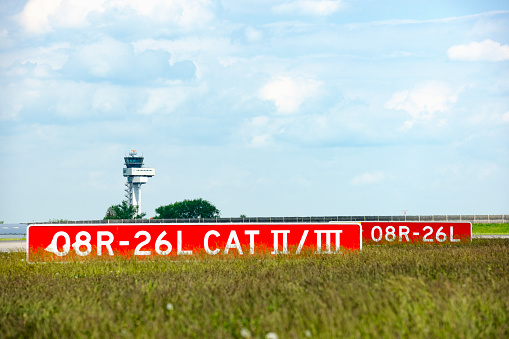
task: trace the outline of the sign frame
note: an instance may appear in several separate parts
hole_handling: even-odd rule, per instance
[[[219,247],[209,251],[207,240],[213,241],[222,236],[222,242],[216,241],[213,246],[221,246],[225,243],[228,248],[223,247],[226,255],[231,250],[236,250],[242,255],[242,246],[249,246],[249,254],[254,254],[254,238],[263,240],[256,243],[269,249],[274,246],[273,254],[290,254],[287,247],[299,245],[295,254],[300,254],[300,248],[314,246],[309,243],[316,233],[316,245],[321,245],[316,254],[336,253],[341,248],[361,251],[363,240],[361,223],[346,222],[333,224],[326,222],[291,223],[269,223],[259,222],[257,223],[132,223],[58,224],[30,224],[27,228],[27,261],[32,262],[30,255],[32,251],[43,249],[60,257],[64,257],[72,251],[81,256],[88,256],[95,249],[96,256],[113,256],[123,254],[118,249],[126,244],[126,250],[132,250],[134,245],[130,245],[131,240],[136,241],[138,245],[135,250],[137,254],[154,250],[162,256],[168,250],[176,249],[178,255],[186,255],[193,251],[185,248],[187,245],[185,236],[189,237],[189,233],[194,233],[195,238],[190,243],[196,245],[202,238],[204,251],[212,255],[219,253]],[[238,240],[240,235],[249,237],[249,243]],[[336,251],[332,252],[330,246],[338,243]],[[325,238],[326,251],[321,250],[324,246],[321,238]],[[139,247],[141,239],[147,248]],[[344,227],[348,228],[348,232],[343,235]],[[48,232],[43,235],[41,240],[40,232]],[[307,229],[306,235],[300,231]],[[272,244],[267,240],[272,236]],[[183,235],[182,231],[186,231],[188,235]],[[225,241],[227,232],[229,241]],[[278,250],[283,244],[283,251]],[[96,232],[91,234],[87,229]],[[156,238],[155,246],[151,246]],[[243,233],[237,234],[238,229]],[[170,230],[173,234],[165,233]],[[176,232],[177,241],[174,241]],[[63,241],[64,245],[58,246]],[[357,247],[352,247],[352,242]],[[357,242],[357,231],[359,237]],[[204,235],[204,230],[208,230]],[[125,235],[126,239],[121,238]]]
[[[467,238],[471,243],[473,238],[472,227],[472,222],[462,221],[358,221],[363,227],[363,242],[370,245],[377,244],[386,244],[390,243],[399,244],[417,243],[422,244],[459,243],[465,243]],[[379,234],[378,240],[374,240],[373,229],[379,226]],[[390,239],[386,238],[388,233],[384,233],[388,227],[394,227],[390,234],[394,236]],[[454,226],[460,227],[460,232],[454,232]],[[464,227],[468,227],[468,233],[464,232]],[[425,233],[425,228],[428,228],[428,232]],[[421,236],[421,231],[426,234]],[[407,240],[402,242],[403,237]],[[454,236],[459,234],[460,238]],[[406,229],[401,228],[406,227]]]

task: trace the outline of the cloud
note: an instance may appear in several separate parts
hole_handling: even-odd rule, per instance
[[[275,137],[285,132],[280,120],[276,119],[266,116],[256,116],[246,121],[243,126],[240,133],[241,136],[246,139],[247,145],[250,147],[264,147],[272,145]]]
[[[111,18],[121,18],[124,23],[126,17],[137,20],[148,19],[150,23],[174,26],[190,29],[204,26],[213,19],[214,15],[210,7],[210,1],[206,0],[149,0],[143,1],[131,0],[29,0],[18,17],[20,23],[28,33],[41,34],[49,32],[57,28],[73,28],[89,26],[93,17],[100,15],[108,16],[110,24],[115,21]]]
[[[77,47],[70,56],[69,60],[64,66],[64,71],[73,75],[79,75],[79,79],[92,78],[113,78],[127,76],[130,72],[129,68],[134,62],[134,53],[130,45],[110,38],[107,38],[95,43]]]
[[[450,47],[447,52],[449,59],[453,60],[468,61],[488,61],[493,62],[509,60],[509,45],[502,45],[498,42],[488,39],[481,42],[472,42],[468,44],[458,45]]]
[[[135,55],[133,45],[109,38],[105,38],[95,43],[81,46],[75,49],[64,66],[63,71],[66,76],[80,80],[97,81],[103,81],[131,83],[151,82],[160,79],[172,79],[187,80],[191,79],[195,76],[196,68],[193,62],[188,60],[181,61],[170,65],[170,54],[164,51],[146,50]]]
[[[171,53],[173,59],[179,60],[188,59],[197,56],[206,56],[206,61],[209,62],[215,58],[219,58],[227,56],[231,57],[238,54],[240,51],[238,47],[233,47],[230,38],[218,35],[207,34],[203,36],[185,35],[171,39],[156,39],[150,38],[138,40],[132,43],[136,53],[149,49],[167,51]]]
[[[352,106],[347,109],[343,107],[335,107],[319,114],[316,110],[293,115],[271,115],[257,116],[244,120],[236,135],[240,139],[247,145],[251,147],[265,147],[279,145],[295,145],[306,148],[316,148],[341,147],[375,145],[383,145],[397,143],[400,136],[406,134],[395,131],[401,120],[387,118],[386,116],[374,116],[367,110]]]
[[[438,119],[439,123],[444,123],[443,117],[438,117],[438,113],[444,113],[457,101],[457,97],[461,90],[453,90],[446,83],[435,81],[431,81],[418,85],[412,89],[395,92],[392,97],[384,106],[385,108],[405,111],[412,117],[405,122],[404,129],[410,129],[416,123],[430,122]]]
[[[285,14],[287,13],[320,16],[327,16],[332,14],[336,12],[344,7],[343,1],[325,0],[321,1],[303,0],[299,0],[297,1],[287,2],[273,7],[273,11],[277,13],[281,13]]]
[[[9,32],[6,28],[2,28],[0,31],[0,48],[5,50],[6,49],[13,46],[14,44],[14,40],[10,38],[9,33]]]
[[[312,79],[294,78],[287,76],[281,76],[267,83],[260,91],[260,97],[264,100],[273,101],[277,107],[277,112],[281,114],[290,114],[296,112],[301,104],[308,98],[315,96],[318,92],[322,84],[321,82]]]
[[[254,42],[258,41],[263,37],[263,33],[260,31],[250,26],[249,26],[245,28],[245,36],[248,42]]]
[[[21,124],[41,123],[46,124],[59,123],[79,124],[87,121],[116,120],[130,119],[138,115],[162,115],[170,113],[190,102],[191,104],[195,102],[194,98],[204,96],[203,90],[194,83],[185,83],[178,81],[164,81],[161,85],[153,84],[127,85],[114,83],[110,81],[99,82],[85,81],[76,81],[67,79],[38,78],[34,76],[42,66],[32,65],[23,65],[28,76],[22,80],[13,79],[0,94],[0,120],[11,121]]]
[[[30,0],[25,6],[19,17],[20,22],[27,32],[38,34],[45,33],[51,31],[54,26],[65,27],[80,27],[88,25],[87,16],[92,12],[104,12],[104,0],[89,0],[85,1],[77,0]]]
[[[164,87],[162,88],[152,88],[145,91],[147,98],[145,102],[138,113],[146,115],[156,114],[158,113],[165,114],[173,112],[178,107],[184,103],[193,93],[193,89],[189,89],[184,87]]]
[[[128,105],[131,101],[131,93],[127,93],[130,91],[124,91],[121,86],[115,86],[107,84],[97,86],[91,98],[92,109],[95,111],[100,112],[112,114],[126,114],[129,112]]]
[[[509,110],[508,112],[504,113],[501,118],[502,122],[509,123]]]
[[[380,171],[375,171],[377,172],[370,172],[372,173],[367,172],[355,177],[351,180],[351,184],[356,185],[365,185],[374,184],[381,181],[384,177],[384,173]]]
[[[448,23],[469,20],[481,18],[489,18],[493,16],[502,15],[509,13],[509,10],[496,10],[494,11],[484,12],[476,14],[460,16],[456,16],[433,19],[418,20],[412,19],[398,19],[380,20],[364,22],[352,23],[345,25],[349,29],[357,29],[370,27],[387,26],[394,26],[411,25],[418,24],[418,25],[430,23]]]
[[[134,10],[135,14],[149,18],[159,23],[168,24],[168,23],[175,24],[179,27],[190,28],[197,26],[204,26],[213,19],[214,15],[211,6],[210,0],[151,0],[147,1],[129,0],[111,0],[113,8],[130,9]]]
[[[28,62],[40,65],[46,64],[47,65],[54,69],[61,69],[69,57],[69,52],[71,47],[69,43],[66,42],[62,43],[50,44],[41,46],[24,48],[14,51],[6,55],[4,54],[5,58],[0,61],[0,64],[7,66],[11,65],[16,62],[24,63]]]

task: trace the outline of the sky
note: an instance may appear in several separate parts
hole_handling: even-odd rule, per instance
[[[387,215],[470,214],[509,214],[509,1],[430,0],[426,1],[324,0],[28,0],[2,0],[0,6],[0,219],[9,224],[55,219],[86,220],[103,218],[108,207],[124,200],[123,157],[132,149],[144,155],[146,167],[155,168],[155,175],[142,188],[142,211],[152,218],[157,207],[186,199],[203,198],[216,205],[223,217]]]

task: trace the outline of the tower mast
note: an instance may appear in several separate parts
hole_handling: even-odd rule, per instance
[[[131,150],[128,156],[124,157],[126,168],[123,168],[123,176],[127,178],[125,192],[125,196],[128,203],[136,208],[137,214],[141,214],[141,185],[148,182],[148,177],[151,177],[155,175],[155,168],[145,168],[143,164],[144,156],[138,156],[136,150]]]

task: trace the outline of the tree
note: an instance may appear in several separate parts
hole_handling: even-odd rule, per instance
[[[200,198],[199,199],[189,200],[185,200],[164,206],[160,206],[155,210],[157,214],[155,218],[158,219],[190,218],[214,218],[220,216],[220,211],[212,204],[208,201]]]
[[[126,201],[122,201],[122,204],[110,206],[107,210],[104,220],[109,219],[140,219],[144,217],[146,213],[137,214],[138,210],[135,206],[131,205]]]

